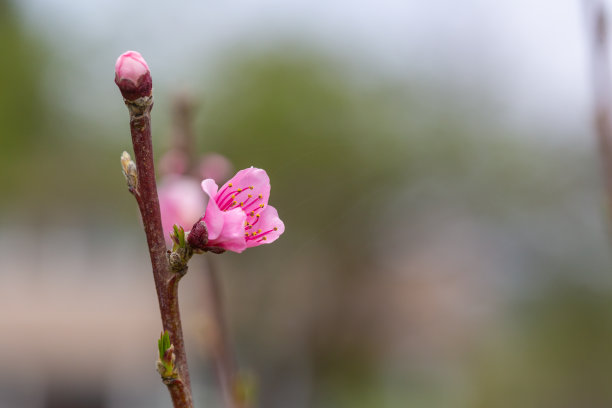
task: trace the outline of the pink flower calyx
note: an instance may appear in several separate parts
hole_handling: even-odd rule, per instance
[[[188,243],[191,247],[203,250],[207,248],[208,240],[208,233],[204,221],[200,220],[193,225],[191,230],[187,238]]]
[[[119,56],[116,62],[115,69],[115,81],[125,99],[131,101],[135,100],[141,97],[146,97],[151,96],[152,88],[152,81],[149,68],[141,54],[135,51],[128,51]]]
[[[268,204],[270,193],[270,182],[267,173],[261,169],[252,167],[240,171],[224,185],[219,189],[214,180],[208,178],[202,182],[202,188],[209,197],[209,201],[204,215],[198,223],[205,225],[207,233],[207,246],[197,248],[204,250],[228,250],[239,253],[248,248],[274,242],[285,230],[284,224],[278,216],[277,210]],[[194,244],[196,239],[194,235]]]

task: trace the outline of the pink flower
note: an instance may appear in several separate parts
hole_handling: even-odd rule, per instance
[[[270,193],[270,183],[268,175],[264,170],[252,167],[240,171],[219,190],[214,180],[206,179],[201,183],[203,191],[210,197],[204,216],[200,219],[205,223],[208,236],[207,248],[219,248],[240,253],[247,248],[273,242],[284,232],[284,225],[278,216],[277,210],[268,204]]]
[[[202,191],[197,180],[184,176],[173,175],[165,178],[159,185],[158,192],[163,229],[166,240],[170,243],[170,234],[173,230],[173,225],[178,225],[186,229],[190,228],[200,217],[204,206],[206,202],[206,197]]]
[[[124,98],[131,101],[144,96],[150,96],[152,89],[152,81],[149,68],[141,54],[135,51],[127,51],[117,58],[115,69],[115,82],[118,86]]]

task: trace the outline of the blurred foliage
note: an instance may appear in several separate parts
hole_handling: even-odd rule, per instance
[[[108,213],[119,214],[115,199],[118,194],[116,171],[121,147],[108,136],[112,126],[102,128],[94,126],[85,118],[77,118],[64,111],[63,104],[59,102],[60,95],[50,94],[45,82],[61,80],[49,76],[51,66],[56,63],[53,56],[44,46],[44,42],[25,31],[10,2],[0,0],[0,48],[3,62],[0,66],[0,164],[0,187],[3,191],[0,207],[4,214],[17,215],[34,223],[47,219],[54,219],[58,214],[66,214],[64,222],[83,222],[93,211],[103,215]],[[91,101],[91,109],[95,112],[95,102]],[[82,137],[82,133],[89,133],[87,138]]]
[[[42,59],[35,41],[27,36],[14,17],[14,12],[11,5],[5,0],[0,0],[0,48],[3,62],[0,66],[0,121],[1,127],[0,132],[0,172],[2,179],[0,185],[10,193],[14,191],[14,185],[20,182],[19,178],[8,176],[16,174],[23,174],[26,170],[23,165],[22,159],[40,141],[42,128],[41,123],[44,118],[44,107],[40,92],[42,85]]]
[[[609,345],[612,340],[612,297],[609,291],[594,290],[584,286],[557,279],[535,299],[521,303],[512,315],[487,336],[484,349],[479,351],[477,360],[474,364],[473,399],[468,405],[474,407],[584,407],[604,407],[612,405],[612,392],[608,386],[612,373],[612,356],[609,352]]]
[[[552,232],[533,220],[539,216],[564,230],[571,227],[577,235],[588,233],[576,216],[575,191],[588,196],[599,187],[591,168],[583,165],[586,156],[576,148],[525,143],[487,118],[484,111],[468,114],[470,102],[439,89],[424,89],[416,83],[390,83],[384,79],[364,83],[342,72],[343,64],[315,54],[282,48],[278,50],[231,60],[208,91],[203,133],[204,147],[228,155],[240,168],[252,165],[268,169],[273,185],[271,200],[287,224],[287,231],[276,247],[233,260],[238,272],[259,261],[278,271],[300,275],[303,281],[325,278],[326,289],[333,293],[331,300],[320,291],[312,301],[325,305],[313,312],[304,340],[314,380],[316,407],[356,406],[414,407],[472,406],[465,390],[473,387],[479,406],[522,406],[526,401],[543,402],[527,390],[508,397],[509,390],[487,386],[488,382],[505,381],[510,372],[529,385],[529,365],[516,371],[492,366],[472,378],[471,364],[463,360],[463,387],[410,363],[391,380],[380,382],[385,333],[377,330],[387,311],[376,305],[384,293],[365,298],[363,288],[385,279],[380,266],[382,256],[408,251],[423,231],[417,228],[422,219],[450,211],[456,217],[472,219],[518,247],[524,268],[532,274],[541,257],[550,256],[549,246],[568,248],[558,262],[581,263],[591,256],[576,238],[567,242],[539,241]],[[276,303],[265,299],[245,301],[251,310],[239,329],[256,366],[274,366],[274,358],[267,353],[259,358],[253,357],[264,350],[283,348],[287,338],[269,340],[269,327]],[[241,275],[245,288],[263,287],[260,297],[291,286],[292,278],[259,271],[256,277]],[[271,388],[263,391],[263,406],[273,406],[279,385],[289,377],[284,363],[279,361],[278,372],[266,374]],[[501,354],[476,353],[492,363],[505,352],[516,365],[523,346],[519,341],[508,344]],[[555,340],[553,333],[539,333],[524,325],[516,329],[527,336],[529,345]],[[555,358],[563,381],[574,381],[572,364],[561,351]],[[590,333],[556,345],[563,351],[587,345],[599,334]],[[323,265],[300,257],[303,251],[326,260]],[[372,316],[355,310],[372,302]],[[556,268],[548,264],[541,274],[529,278],[535,281]],[[523,228],[530,228],[535,238],[524,240]],[[571,331],[574,322],[569,321],[557,329]],[[548,295],[551,302],[566,302],[566,298]],[[542,382],[542,398],[553,396]]]

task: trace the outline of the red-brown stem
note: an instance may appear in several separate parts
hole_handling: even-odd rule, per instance
[[[245,404],[240,400],[237,390],[238,381],[236,368],[235,357],[227,335],[228,331],[224,316],[223,304],[221,296],[221,291],[218,277],[211,254],[205,254],[206,263],[205,276],[207,282],[208,294],[208,307],[213,321],[212,350],[216,372],[223,394],[224,401],[227,408],[243,408]]]
[[[607,200],[608,220],[612,215],[612,92],[609,68],[609,62],[607,38],[607,22],[604,5],[599,0],[584,0],[591,51],[592,76],[594,96],[594,120],[597,134],[598,146],[603,167],[603,174]]]
[[[170,270],[166,252],[166,248],[161,221],[161,217],[155,177],[151,131],[150,112],[153,105],[152,97],[144,97],[133,101],[126,101],[130,114],[130,126],[138,176],[138,184],[134,194],[137,200],[142,219],[147,240],[161,315],[163,329],[168,331],[173,345],[176,358],[175,364],[178,372],[180,380],[167,384],[175,408],[193,408],[189,374],[182,331],[178,300],[178,284],[180,276]]]
[[[182,380],[178,379],[166,384],[168,387],[174,407],[193,407],[193,405],[190,391],[187,387]]]

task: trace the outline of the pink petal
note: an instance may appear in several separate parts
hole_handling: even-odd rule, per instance
[[[150,72],[147,63],[139,52],[133,51],[127,51],[117,59],[115,67],[115,74],[119,81],[127,80],[131,82],[135,85],[145,76]]]
[[[146,62],[138,52],[132,51],[128,51],[120,56],[117,60],[115,67],[115,82],[125,100],[132,101],[142,97],[150,97],[152,90],[152,80],[149,68]]]
[[[217,198],[217,202],[221,208],[225,208],[230,204],[232,200],[230,196],[235,193],[235,201],[244,203],[243,210],[247,212],[259,210],[261,203],[265,206],[268,202],[270,194],[270,180],[265,170],[252,167],[241,170],[220,189]]]
[[[218,187],[214,180],[210,179],[206,179],[201,182],[201,186],[204,192],[212,199],[214,199],[217,194],[218,190]]]
[[[221,247],[221,248],[239,253],[246,249],[245,232],[244,227],[246,216],[242,210],[238,209],[223,212],[223,227],[221,232],[216,239],[209,239],[208,245],[211,246]]]
[[[215,200],[218,188],[217,184],[211,179],[202,180],[201,186],[204,191],[209,197],[209,199],[203,219],[207,226],[208,238],[210,240],[216,239],[222,232],[224,220],[224,213],[219,207]]]
[[[261,213],[259,221],[255,224],[251,232],[262,231],[256,235],[254,239],[247,240],[246,246],[250,248],[256,246],[263,244],[268,244],[273,242],[284,232],[285,228],[284,224],[279,217],[276,209],[269,204]],[[261,235],[262,238],[257,239],[257,235]],[[265,240],[261,239],[265,236]]]

